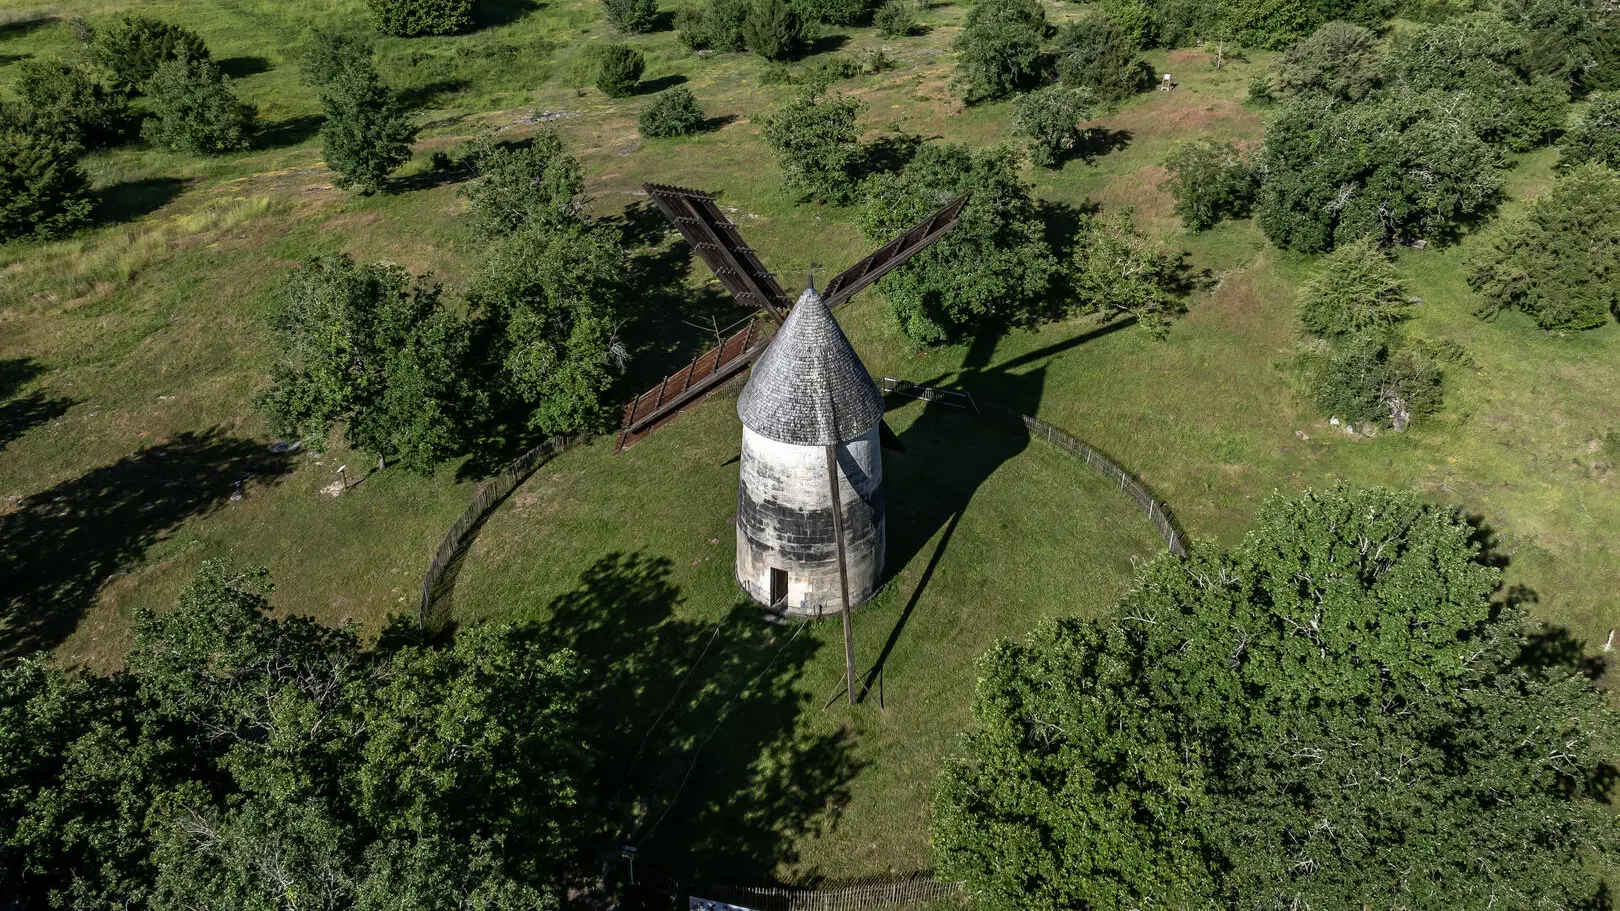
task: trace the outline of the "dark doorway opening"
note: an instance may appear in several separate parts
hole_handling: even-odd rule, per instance
[[[772,607],[785,607],[788,593],[788,577],[785,570],[772,568],[770,572],[770,603]]]

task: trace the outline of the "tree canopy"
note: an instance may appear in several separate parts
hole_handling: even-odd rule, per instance
[[[1385,334],[1407,317],[1411,304],[1395,265],[1372,238],[1362,238],[1339,247],[1322,259],[1318,267],[1301,285],[1299,299],[1301,322],[1307,332],[1318,337],[1334,339],[1357,334]]]
[[[1064,24],[1058,32],[1056,56],[1057,76],[1064,85],[1091,89],[1102,104],[1113,104],[1151,87],[1155,78],[1153,69],[1140,54],[1140,47],[1128,30],[1105,13],[1092,13]]]
[[[1377,87],[1381,74],[1382,54],[1377,36],[1368,28],[1341,21],[1332,21],[1290,47],[1270,75],[1271,91],[1283,97],[1316,95],[1348,101],[1360,101]]]
[[[1580,907],[1600,890],[1591,863],[1614,849],[1615,825],[1606,802],[1616,762],[1615,718],[1599,688],[1571,667],[1540,660],[1521,606],[1492,599],[1501,578],[1480,552],[1476,531],[1455,512],[1398,491],[1339,488],[1271,499],[1251,532],[1231,552],[1200,542],[1184,560],[1163,556],[1145,567],[1114,613],[1100,620],[1047,620],[1026,643],[1001,642],[980,660],[973,730],[942,773],[935,809],[934,844],[940,874],[963,879],[982,908],[1043,911],[1081,907],[1292,907],[1335,908]]]
[[[70,233],[88,223],[95,206],[88,176],[76,161],[79,148],[49,132],[29,130],[0,122],[0,241],[29,236],[51,238]]]
[[[1106,215],[1083,215],[1078,227],[1073,266],[1068,280],[1082,306],[1109,319],[1132,317],[1154,337],[1164,337],[1173,319],[1184,312],[1185,268],[1183,257],[1169,253],[1137,229],[1128,210]]]
[[[230,82],[209,59],[178,58],[163,61],[144,86],[148,99],[149,113],[142,125],[142,136],[151,143],[176,150],[217,154],[248,149],[256,129],[256,108],[241,101],[230,87]]]
[[[557,226],[571,224],[578,219],[577,198],[584,186],[584,176],[579,161],[569,153],[556,133],[542,130],[525,146],[506,146],[494,148],[472,162],[480,177],[463,192],[470,202],[468,216],[473,230],[485,239],[509,235],[529,225]]]
[[[859,189],[865,153],[859,143],[858,117],[864,106],[853,97],[812,88],[801,92],[774,107],[759,119],[762,139],[771,148],[787,177],[787,183],[818,201],[839,204],[846,203],[855,197]]]
[[[367,43],[328,38],[318,40],[306,61],[306,77],[316,82],[327,117],[320,130],[325,161],[337,174],[337,185],[358,188],[362,193],[374,193],[383,188],[391,171],[410,160],[415,128],[409,115],[380,78]]]
[[[1620,93],[1593,95],[1587,108],[1562,138],[1559,144],[1559,169],[1566,169],[1588,162],[1599,163],[1620,171]]]
[[[968,101],[989,100],[1029,87],[1037,81],[1045,64],[1043,48],[1047,30],[1045,12],[1038,0],[976,0],[969,8],[961,31],[953,40],[953,48],[957,53],[957,80],[963,87]]]
[[[1250,154],[1231,141],[1219,142],[1207,138],[1179,146],[1166,160],[1165,167],[1169,175],[1168,188],[1175,202],[1175,211],[1188,229],[1196,231],[1206,230],[1224,219],[1245,217],[1250,213],[1260,182]]]
[[[1038,166],[1056,168],[1061,166],[1065,157],[1083,140],[1087,131],[1080,125],[1091,118],[1098,100],[1091,89],[1061,85],[1049,85],[1021,95],[1016,99],[1013,125],[1015,132],[1028,138],[1031,159]]]
[[[202,38],[186,28],[145,16],[125,14],[95,29],[89,47],[91,57],[110,74],[114,87],[127,92],[139,92],[165,61],[184,59],[199,61],[209,59],[209,52]]]

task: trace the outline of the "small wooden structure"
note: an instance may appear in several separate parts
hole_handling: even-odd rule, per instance
[[[1162,92],[1172,91],[1176,86],[1172,79],[1172,74],[1164,73],[1157,89]]]

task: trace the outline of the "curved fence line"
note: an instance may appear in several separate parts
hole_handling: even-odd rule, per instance
[[[997,418],[1020,427],[1032,437],[1044,440],[1055,447],[1081,458],[1086,465],[1112,481],[1133,500],[1153,524],[1171,552],[1179,557],[1186,557],[1183,537],[1167,507],[1136,477],[1100,451],[1081,440],[1037,418],[991,402],[985,402],[983,408],[966,392],[922,386],[892,377],[883,377],[879,384],[885,391],[971,410]]]
[[[447,601],[470,543],[494,509],[539,468],[553,458],[587,438],[583,433],[549,439],[519,456],[477,487],[470,504],[444,536],[425,575],[417,619],[418,629],[440,628],[447,619]]]

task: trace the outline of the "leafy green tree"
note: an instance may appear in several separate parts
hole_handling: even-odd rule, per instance
[[[1165,8],[1163,3],[1154,4],[1140,0],[1106,0],[1100,4],[1102,13],[1123,32],[1127,44],[1138,49],[1154,46],[1162,41],[1161,29],[1166,26],[1176,27],[1168,20],[1184,18]],[[1172,41],[1167,44],[1173,46],[1182,42]],[[1190,22],[1183,27],[1191,27]]]
[[[641,135],[648,138],[662,138],[692,134],[702,129],[705,119],[703,112],[694,94],[684,86],[675,86],[658,94],[653,101],[638,117],[638,128]]]
[[[350,66],[367,67],[374,59],[374,47],[368,38],[352,32],[332,29],[314,28],[300,56],[301,77],[303,82],[319,90],[336,81]]]
[[[611,230],[581,223],[558,225],[531,223],[496,242],[484,271],[468,297],[497,340],[491,359],[498,368],[504,397],[527,407],[529,426],[550,436],[599,427],[609,416],[604,400],[622,366],[622,351],[615,334],[627,298],[625,253]]]
[[[1154,337],[1164,338],[1172,321],[1187,309],[1181,298],[1185,268],[1182,257],[1170,254],[1135,227],[1129,209],[1109,215],[1084,215],[1078,228],[1070,284],[1082,306],[1109,319],[1131,316]]]
[[[111,74],[111,82],[115,89],[131,93],[142,91],[145,83],[155,75],[160,65],[166,61],[185,59],[196,61],[209,60],[209,53],[202,38],[188,29],[144,16],[126,14],[94,30],[89,49],[91,57]]]
[[[1294,360],[1306,394],[1320,414],[1352,424],[1365,423],[1402,430],[1414,419],[1437,412],[1443,402],[1443,377],[1438,364],[1426,351],[1404,344],[1395,335],[1366,333],[1348,336],[1336,343],[1320,342],[1305,346]]]
[[[1600,890],[1596,865],[1613,850],[1615,831],[1606,803],[1616,753],[1614,715],[1596,685],[1570,668],[1535,659],[1522,607],[1492,601],[1501,576],[1479,554],[1475,530],[1452,509],[1427,505],[1405,492],[1338,488],[1269,500],[1251,532],[1230,552],[1198,543],[1185,560],[1165,556],[1147,565],[1115,611],[1100,620],[1046,620],[1023,644],[1002,641],[979,661],[972,731],[941,773],[932,829],[939,873],[962,880],[985,909],[1262,907],[1337,908],[1578,907]]]
[[[48,133],[0,124],[0,242],[22,237],[45,239],[63,236],[87,224],[95,207],[88,177],[75,161],[80,149]]]
[[[803,24],[798,14],[783,0],[752,0],[742,24],[742,34],[748,50],[768,60],[779,61],[793,58],[802,51],[805,38]]]
[[[1042,308],[1058,266],[1028,186],[1019,175],[1020,153],[1007,145],[976,150],[955,144],[926,144],[901,172],[879,175],[869,180],[860,222],[869,241],[887,242],[962,192],[974,193],[962,212],[956,229],[878,282],[890,315],[905,335],[919,345],[936,345],[966,339],[986,324],[1029,324],[1047,315]]]
[[[627,97],[633,93],[645,69],[645,59],[641,53],[623,44],[611,44],[602,48],[598,56],[595,83],[598,89],[610,97]]]
[[[1408,316],[1411,303],[1395,265],[1372,238],[1361,238],[1339,247],[1323,258],[1317,270],[1302,284],[1299,295],[1299,310],[1302,324],[1307,332],[1320,338],[1339,339],[1355,335],[1385,335]]]
[[[1603,325],[1612,313],[1620,312],[1620,222],[1614,215],[1620,211],[1620,173],[1591,162],[1569,170],[1545,195],[1533,201],[1524,213],[1503,225],[1488,247],[1482,248],[1473,258],[1469,284],[1484,300],[1478,314],[1490,317],[1508,308],[1520,309],[1544,329],[1586,329]]]
[[[19,64],[14,88],[26,108],[27,115],[38,128],[48,130],[60,139],[96,148],[115,144],[123,138],[130,127],[131,113],[125,96],[105,85],[87,68],[70,64],[55,58],[43,59],[26,59]]]
[[[872,0],[794,0],[790,4],[800,17],[801,21],[808,23],[822,23],[838,26],[848,26],[860,24],[868,20],[872,13]]]
[[[1038,0],[975,0],[965,18],[962,30],[953,41],[952,47],[957,53],[957,81],[962,86],[968,101],[987,100],[1005,96],[1028,87],[1037,81],[1046,63],[1043,51],[1047,28],[1044,10]]]
[[[349,444],[416,472],[427,473],[459,449],[463,429],[480,402],[470,383],[471,328],[442,302],[439,289],[390,264],[357,264],[340,255],[312,258],[294,272],[275,326],[280,343],[272,384],[260,400],[276,432],[320,445],[341,421]]]
[[[411,159],[411,144],[416,131],[409,115],[380,78],[368,45],[358,42],[327,42],[306,71],[310,80],[327,77],[317,85],[327,118],[320,129],[325,164],[337,173],[336,185],[357,188],[363,193],[374,193],[385,186],[389,173]]]
[[[1129,32],[1105,14],[1089,14],[1067,23],[1058,31],[1056,65],[1058,78],[1065,86],[1089,88],[1102,104],[1114,104],[1150,87],[1154,80],[1154,70],[1140,55],[1140,46],[1134,43]]]
[[[1051,85],[1021,95],[1016,99],[1013,126],[1016,133],[1028,138],[1031,158],[1036,165],[1049,168],[1060,167],[1064,158],[1084,137],[1088,131],[1080,124],[1092,117],[1097,98],[1090,89]]]
[[[1376,88],[1379,82],[1382,56],[1377,36],[1369,29],[1350,23],[1336,20],[1323,25],[1309,36],[1291,46],[1272,72],[1270,80],[1272,93],[1284,98],[1312,95],[1348,101],[1360,101]]]
[[[711,0],[699,7],[688,6],[676,11],[677,38],[691,50],[711,49],[718,52],[736,52],[746,50],[747,46],[743,30],[750,8],[749,0]]]
[[[1559,144],[1559,168],[1563,170],[1588,162],[1597,162],[1620,171],[1620,93],[1592,95],[1587,108],[1562,138]]]
[[[912,0],[886,0],[874,13],[873,24],[884,37],[892,39],[909,36],[915,33],[920,26],[917,4]]]
[[[385,34],[401,37],[414,37],[428,35],[447,35],[468,31],[475,23],[478,0],[367,0],[376,27]]]
[[[1564,82],[1577,94],[1620,89],[1620,19],[1614,8],[1597,0],[1505,0],[1493,6],[1501,17],[1526,36],[1526,64],[1533,72],[1552,76]]]
[[[603,0],[604,9],[609,22],[622,32],[629,34],[635,34],[651,31],[657,23],[658,11],[656,0]]]
[[[512,235],[531,225],[550,227],[571,226],[579,220],[576,200],[584,186],[583,171],[578,160],[568,152],[560,137],[554,132],[544,131],[535,135],[526,147],[499,147],[475,158],[474,165],[481,178],[464,191],[470,202],[469,217],[473,231],[486,240]]]
[[[1357,105],[1336,105],[1324,99],[1299,99],[1287,105],[1269,128],[1258,164],[1264,178],[1255,207],[1258,224],[1274,244],[1287,249],[1315,253],[1359,237],[1372,237],[1383,242],[1413,238],[1448,240],[1463,224],[1486,213],[1498,199],[1504,162],[1500,152],[1478,136],[1467,116],[1442,94],[1394,91]]]
[[[1201,231],[1212,227],[1223,219],[1248,217],[1259,187],[1259,176],[1248,154],[1231,141],[1217,142],[1206,138],[1179,146],[1166,161],[1165,166],[1169,175],[1168,186],[1174,200],[1176,213],[1190,230]]]
[[[859,187],[864,152],[859,142],[858,118],[863,108],[860,102],[840,94],[826,94],[813,88],[802,92],[776,106],[759,119],[762,139],[773,152],[786,175],[788,184],[821,202],[844,204],[853,199]]]
[[[257,128],[255,107],[239,99],[215,64],[206,59],[181,58],[164,61],[144,87],[147,97],[147,116],[142,125],[142,136],[148,142],[178,151],[218,154],[249,149]]]

